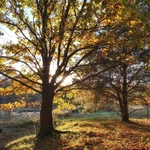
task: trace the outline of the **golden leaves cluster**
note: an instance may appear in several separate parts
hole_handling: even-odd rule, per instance
[[[13,111],[15,107],[16,108],[25,108],[26,107],[31,108],[29,107],[34,108],[39,108],[41,104],[39,103],[41,102],[31,102],[27,103],[27,102],[23,100],[18,100],[20,101],[16,101],[11,103],[12,102],[1,104],[0,103],[0,108],[5,111],[9,112],[9,113]]]
[[[74,97],[74,93],[70,92],[68,92],[65,96],[64,98],[62,93],[57,93],[54,99],[54,104],[58,105],[57,106],[57,108],[53,110],[53,113],[57,114],[61,112],[62,111],[70,111],[75,109],[76,108],[75,105],[73,105],[70,101],[69,103],[69,99],[72,99]]]
[[[26,106],[26,102],[22,100],[18,101],[17,101],[13,103],[1,104],[0,103],[0,108],[5,111],[9,112],[9,113],[13,111],[14,108],[24,108]]]

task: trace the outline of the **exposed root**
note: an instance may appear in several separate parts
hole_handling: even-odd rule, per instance
[[[48,130],[47,132],[42,132],[40,131],[36,137],[35,139],[42,139],[48,136],[51,136],[52,138],[56,135],[59,134],[63,134],[70,133],[70,131],[60,131],[53,128],[52,130]]]
[[[61,131],[54,129],[54,134],[61,134],[70,133],[70,131]]]

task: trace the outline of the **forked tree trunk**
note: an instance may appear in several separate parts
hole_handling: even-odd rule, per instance
[[[40,115],[40,130],[38,136],[39,137],[41,138],[46,136],[49,135],[53,135],[54,130],[53,123],[52,109],[54,94],[54,92],[50,92],[48,93],[43,93],[42,96],[42,103]]]

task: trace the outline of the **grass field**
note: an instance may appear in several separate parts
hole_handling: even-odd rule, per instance
[[[31,117],[33,116],[20,117],[0,118],[0,127],[3,131],[0,134],[0,150],[4,149],[9,150],[108,150],[150,150],[150,120],[147,120],[145,114],[143,117],[142,113],[132,114],[131,123],[122,123],[120,118],[114,113],[110,112],[98,112],[100,113],[90,114],[73,115],[72,117],[59,119],[56,120],[56,129],[63,131],[69,131],[68,133],[55,135],[56,136],[47,136],[44,140],[40,141],[35,139],[37,133],[39,129],[39,119],[37,116]]]

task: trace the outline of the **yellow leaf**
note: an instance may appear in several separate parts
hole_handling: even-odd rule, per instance
[[[131,22],[130,20],[130,23],[133,27],[136,23],[136,21],[132,20]]]

